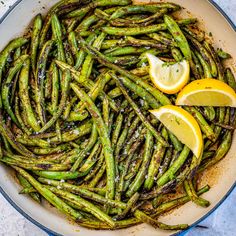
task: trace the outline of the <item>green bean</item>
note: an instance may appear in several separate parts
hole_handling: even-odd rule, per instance
[[[226,80],[230,87],[232,87],[236,92],[236,82],[233,74],[230,68],[227,68],[225,72],[225,74]]]
[[[183,57],[180,51],[181,50],[179,50],[176,48],[172,48],[171,51],[172,55],[175,60],[175,61],[179,62],[182,61]]]
[[[140,145],[144,140],[146,132],[145,128],[141,125],[135,132],[133,136],[126,142],[124,147],[123,149],[122,156],[119,161],[122,161],[128,157],[130,153],[135,153],[135,152]]]
[[[10,153],[13,153],[11,148],[10,144],[7,139],[4,135],[2,135],[2,139],[4,144],[5,149]]]
[[[46,40],[48,31],[51,25],[51,18],[53,13],[60,15],[70,12],[73,9],[79,6],[79,5],[88,3],[90,1],[86,1],[70,0],[66,0],[64,1],[60,1],[52,7],[46,16],[44,20],[44,24],[41,33],[40,43],[40,47],[41,49]]]
[[[77,100],[77,96],[73,96],[75,97],[70,98],[72,99],[68,98],[64,109],[63,115],[63,119],[66,120],[68,119],[71,112],[72,108],[78,99]],[[85,111],[86,115],[88,115],[87,114]],[[86,118],[88,116],[84,117]]]
[[[120,56],[125,55],[131,55],[135,54],[133,55],[139,54],[146,51],[147,49],[144,47],[137,48],[132,46],[128,46],[124,47],[120,48],[121,47],[116,48],[112,48],[105,51],[104,50],[104,54],[108,57]]]
[[[209,65],[207,61],[205,61],[201,54],[197,51],[194,51],[194,52],[201,64],[204,72],[204,78],[212,78],[211,70]]]
[[[118,115],[115,123],[115,127],[113,132],[112,135],[111,144],[112,142],[112,144],[113,149],[116,144],[119,137],[119,135],[121,131],[122,126],[124,119],[124,117],[122,113],[118,113],[120,114]]]
[[[164,8],[165,9],[160,9],[160,10],[156,12],[152,15],[143,19],[142,17],[138,18],[123,19],[119,19],[113,20],[110,21],[111,25],[116,26],[129,26],[127,27],[136,26],[146,26],[150,24],[161,17],[166,13],[168,12],[168,9]]]
[[[194,46],[200,53],[204,59],[205,60],[206,60],[210,67],[210,70],[213,77],[216,77],[217,75],[217,68],[216,64],[208,50],[203,46],[198,41],[192,37],[188,35],[187,34],[187,38],[189,38],[193,44]]]
[[[122,39],[106,39],[108,40],[104,40],[101,46],[101,49],[110,49],[117,46],[122,45],[124,43]]]
[[[152,156],[151,159],[150,164],[148,168],[147,177],[145,180],[144,184],[144,188],[145,188],[148,190],[150,190],[152,187],[154,183],[154,181],[158,172],[160,165],[164,156],[165,150],[165,148],[158,142],[154,147],[154,151]],[[163,130],[162,133],[163,135]]]
[[[221,124],[225,123],[224,122],[225,114],[226,110],[225,112],[225,107],[220,107],[218,108],[219,114],[218,123]],[[222,130],[223,129],[219,126],[215,126],[214,129],[214,133],[216,141],[217,140]],[[208,147],[213,143],[211,142],[213,141],[209,140],[205,143],[204,148],[205,150],[209,148]]]
[[[147,90],[148,91],[163,105],[171,104],[170,100],[163,94],[158,90],[151,86],[140,78],[125,70],[109,62],[106,57],[95,49],[91,47],[81,38],[80,39],[80,40],[82,44],[86,51],[92,55],[102,64],[118,72],[122,75],[129,78],[130,79]]]
[[[89,184],[89,187],[95,187],[100,180],[104,174],[106,170],[106,165],[104,164],[100,169],[96,175],[91,181]]]
[[[1,112],[0,115],[0,132],[3,137],[7,140],[14,149],[23,155],[27,156],[28,157],[35,157],[35,155],[31,152],[24,146],[16,141],[15,138],[15,137],[11,131],[6,125],[4,121]]]
[[[8,157],[15,160],[16,161],[23,162],[21,163],[34,164],[50,164],[57,163],[52,160],[48,160],[41,157],[40,159],[31,158],[26,156],[18,155],[14,155],[16,154],[11,153],[8,151],[3,150],[3,153],[5,157]]]
[[[198,197],[197,193],[196,193],[192,183],[192,181],[189,181],[185,180],[184,183],[185,190],[187,194],[191,200],[192,201],[198,205],[204,207],[208,207],[210,205],[209,201],[206,200],[200,197]]]
[[[171,141],[171,142],[173,145],[176,151],[177,150],[179,152],[183,149],[183,145],[177,138],[174,134],[169,131],[168,130],[168,135]]]
[[[19,99],[18,94],[16,94],[15,99],[15,104],[13,105],[15,105],[14,109],[15,107],[14,112],[15,110],[15,115],[17,119],[20,124],[21,129],[28,135],[32,134],[31,133],[31,131],[26,126],[21,117],[20,112],[19,103]]]
[[[204,107],[204,110],[205,118],[206,116],[208,120],[213,121],[214,120],[216,115],[215,111],[213,107]]]
[[[63,144],[52,148],[51,147],[45,148],[36,148],[38,147],[31,148],[32,152],[39,155],[43,155],[55,153],[59,153],[63,151],[65,151],[69,149],[69,145],[67,144]]]
[[[79,226],[80,224],[81,226],[93,229],[101,229],[108,230],[112,228],[106,224],[103,223],[99,221],[90,221],[92,220],[88,221],[79,222]],[[116,223],[115,229],[121,229],[134,226],[141,223],[140,220],[139,220],[135,218],[129,218],[129,219],[118,221]],[[112,229],[114,229],[113,227]]]
[[[61,121],[57,120],[55,126],[56,132],[57,138],[58,136],[58,141],[61,142],[62,138],[61,133],[60,122]]]
[[[163,138],[156,130],[151,124],[145,117],[142,113],[141,111],[132,99],[128,94],[126,90],[120,80],[115,74],[111,73],[112,78],[116,81],[117,85],[120,89],[125,97],[128,101],[136,113],[137,115],[146,127],[146,128],[150,130],[150,131],[153,135],[162,145],[167,146],[167,144],[165,140]]]
[[[75,30],[75,32],[80,33],[80,36],[82,32],[86,32],[90,26],[91,25],[94,23],[95,23],[99,20],[97,16],[96,15],[92,15],[88,17],[83,20],[78,26]],[[90,32],[89,34],[91,34]]]
[[[120,152],[124,144],[128,134],[128,128],[129,127],[125,126],[122,132],[121,133],[121,134],[117,142],[115,149],[114,156],[115,154],[115,159],[118,159],[119,155]]]
[[[136,162],[132,162],[132,166],[129,173],[126,175],[124,179],[127,180],[131,180],[137,173],[141,165],[142,161],[142,160],[141,158],[135,159],[134,157],[135,161]],[[124,189],[125,191],[125,188]]]
[[[218,57],[222,59],[227,59],[231,58],[231,55],[230,54],[226,52],[221,49],[217,49],[216,54],[217,52]]]
[[[212,57],[216,65],[216,69],[218,74],[218,79],[222,81],[224,81],[224,72],[223,67],[219,58],[215,50],[212,45],[205,40],[203,44],[204,44],[205,48],[210,52],[210,54]]]
[[[52,90],[52,81],[53,71],[55,63],[53,61],[50,65],[49,69],[46,73],[45,88],[44,95],[46,99],[50,99],[51,98]]]
[[[32,173],[34,173],[38,176],[49,179],[56,180],[64,180],[75,179],[79,177],[80,177],[80,173],[78,172],[73,172],[69,171],[63,172],[59,171],[61,172],[55,171],[35,171]]]
[[[203,153],[202,160],[209,159],[207,158],[212,158],[214,156],[215,152],[216,151],[204,151]]]
[[[161,44],[154,42],[156,41],[148,40],[137,39],[130,36],[127,36],[125,40],[130,44],[133,46],[140,47],[140,46],[149,47],[156,48],[160,50],[168,48],[163,44]]]
[[[199,125],[202,131],[207,137],[209,139],[213,141],[217,138],[216,137],[213,130],[212,129],[204,118],[198,110],[193,107],[185,107],[186,110],[191,113],[198,122]]]
[[[125,56],[109,57],[109,59],[110,61],[118,65],[125,67],[130,67],[136,64],[140,61],[138,57],[137,56],[133,56],[129,55],[131,56]]]
[[[85,50],[80,49],[79,53],[78,51],[78,56],[74,67],[76,70],[80,68],[83,62],[86,55],[87,54],[83,51]],[[94,41],[96,37],[96,35],[95,34],[91,34],[87,37],[86,42],[89,42],[87,43],[92,44]]]
[[[125,15],[127,15],[131,13],[139,13],[146,12],[155,13],[161,9],[163,8],[172,9],[176,10],[180,8],[178,5],[170,3],[157,3],[159,4],[151,5],[132,5],[124,7],[122,7],[115,11],[112,15],[110,19],[113,20],[118,18],[122,18]]]
[[[24,189],[27,188],[32,188],[32,186],[23,176],[18,173],[17,174],[16,176],[19,181],[19,182]],[[41,202],[41,200],[39,194],[36,192],[30,192],[28,193],[32,199],[39,203]],[[23,193],[22,191],[19,193]]]
[[[16,166],[29,170],[42,170],[57,171],[66,170],[70,167],[68,165],[58,164],[51,164],[33,163],[27,163],[18,161],[18,160],[6,157],[4,157],[0,160],[3,162],[12,166],[12,165]]]
[[[91,55],[87,55],[85,59],[84,64],[82,66],[78,80],[82,83],[87,80],[90,76],[92,70],[93,64],[93,59]],[[94,47],[99,50],[101,46],[103,40],[105,39],[106,35],[105,33],[101,33],[95,40],[93,44],[93,48]]]
[[[90,172],[91,173],[89,173],[84,177],[84,181],[87,182],[95,176],[98,172],[102,166],[104,162],[104,156],[102,151],[101,151],[99,156],[98,161],[96,165]]]
[[[92,9],[98,7],[113,6],[117,5],[119,6],[126,5],[127,5],[131,2],[128,0],[124,0],[120,1],[116,0],[108,1],[110,2],[103,0],[97,0],[93,2],[88,5],[83,9],[84,8],[76,10],[72,12],[67,15],[68,18],[81,16],[82,13],[83,15],[86,10],[87,12]]]
[[[0,162],[16,170],[22,189],[19,194],[27,194],[39,202],[41,197],[82,226],[92,229],[119,229],[143,223],[147,223],[156,228],[167,230],[187,229],[187,225],[167,225],[155,220],[159,216],[190,201],[204,207],[211,203],[199,196],[210,189],[208,185],[197,191],[198,175],[206,169],[221,160],[227,153],[230,148],[235,127],[235,109],[226,107],[184,107],[198,122],[203,134],[204,150],[201,156],[197,157],[155,118],[147,111],[175,103],[175,96],[167,96],[156,88],[151,81],[146,53],[150,53],[171,64],[185,59],[189,61],[191,72],[190,81],[206,78],[216,78],[227,83],[236,91],[236,83],[231,69],[224,66],[222,59],[230,58],[228,54],[215,48],[198,27],[196,18],[177,19],[175,12],[181,8],[175,4],[163,2],[150,5],[145,4],[133,5],[130,0],[94,0],[61,0],[52,7],[44,19],[39,14],[35,17],[28,35],[30,42],[22,37],[11,41],[0,54],[0,79],[2,83],[0,93],[0,153]],[[180,197],[174,192],[187,192]]]
[[[26,194],[37,193],[37,191],[32,187],[28,187],[30,188],[25,188],[20,191],[19,194]],[[40,203],[42,203],[40,201],[36,200],[37,201]]]
[[[89,140],[86,144],[86,147],[84,149],[79,152],[79,154],[75,153],[76,155],[76,159],[71,169],[71,171],[76,171],[83,160],[84,158],[87,154],[93,147],[97,141],[98,135],[97,128],[94,122],[92,128],[91,136]]]
[[[178,158],[170,167],[157,181],[157,185],[159,186],[163,186],[165,184],[169,181],[175,178],[175,174],[184,163],[188,156],[190,151],[188,147],[186,146],[185,145],[181,153]]]
[[[80,68],[84,60],[85,56],[85,52],[83,50],[79,50],[78,45],[78,44],[75,32],[71,32],[68,37],[69,42],[71,47],[72,52],[75,56],[76,58],[74,68],[76,69]],[[93,42],[95,38],[95,34],[91,34],[86,40],[88,43],[92,43]]]
[[[158,196],[152,200],[152,205],[154,209],[155,207],[155,209],[161,205],[166,199],[167,196],[165,195],[160,195]]]
[[[143,222],[151,225],[155,228],[159,228],[165,230],[179,230],[183,229],[181,230],[188,228],[188,226],[187,224],[173,225],[167,225],[159,222],[155,220],[149,216],[148,216],[142,212],[138,210],[137,210],[134,212],[134,216],[141,220]]]
[[[95,88],[95,83],[91,80],[89,79],[86,81],[81,82],[79,79],[79,73],[72,67],[67,64],[64,63],[60,61],[55,60],[56,64],[64,70],[66,69],[70,70],[70,71],[72,75],[78,83],[83,85],[86,88],[90,90]],[[118,111],[118,109],[115,102],[110,98],[108,96],[108,98],[111,108],[115,110],[116,111]],[[98,91],[101,93],[99,97],[102,101],[103,99],[103,98],[107,96],[103,91]]]
[[[132,70],[132,74],[133,73],[138,76],[147,75],[149,72],[149,67],[145,64],[148,62],[146,54],[149,53],[155,55],[159,55],[163,53],[170,51],[168,50],[162,50],[151,49],[147,50],[140,55],[140,58],[139,56],[140,61],[137,65],[137,67],[142,67],[140,68],[139,68]],[[141,75],[140,73],[141,71]]]
[[[192,69],[193,65],[194,64],[195,64],[196,70],[196,72],[194,72],[194,75],[196,79],[198,79],[205,78],[203,69],[202,64],[198,58],[192,50],[192,59],[194,60],[192,60],[190,65]]]
[[[44,88],[44,84],[46,73],[46,65],[47,59],[51,50],[53,46],[54,42],[53,40],[50,40],[46,42],[41,51],[39,57],[37,65],[36,78],[35,84],[36,84],[35,94],[36,104],[37,113],[38,113],[40,121],[41,121],[42,125],[44,125],[46,121],[45,113]]]
[[[14,61],[18,59],[21,55],[22,51],[20,47],[18,47],[17,49],[16,47],[13,58]]]
[[[2,137],[0,135],[0,159],[3,158],[3,148],[2,141]]]
[[[159,108],[160,106],[160,104],[158,102],[150,93],[140,86],[136,84],[127,78],[125,77],[119,77],[119,79],[123,84],[126,87],[136,94],[145,101],[154,109]]]
[[[20,37],[9,42],[7,46],[1,51],[0,56],[0,86],[2,83],[3,71],[7,62],[7,60],[10,54],[13,50],[18,48],[27,43],[29,41],[26,38]],[[2,100],[0,96],[0,109],[2,106]]]
[[[53,137],[49,139],[49,142],[53,143],[54,142],[59,143],[63,142],[67,142],[75,140],[85,135],[90,133],[91,132],[92,124],[90,120],[87,121],[80,125],[76,128],[63,133],[62,134],[61,140],[59,141],[58,137]]]
[[[42,148],[46,148],[50,146],[50,143],[47,141],[40,139],[37,138],[31,139],[27,136],[25,135],[20,136],[16,137],[16,141],[23,144],[27,146],[38,146]]]
[[[124,181],[125,183],[124,179],[128,172],[130,164],[131,164],[131,161],[133,157],[134,153],[136,150],[136,148],[132,149],[130,149],[128,153],[128,156],[125,161],[123,165],[123,169],[120,172],[120,176],[119,180],[117,184],[116,191],[115,199],[117,200],[121,200],[121,196],[124,190]],[[139,142],[138,145],[140,144]]]
[[[61,83],[61,89],[62,91],[60,104],[59,104],[58,108],[53,115],[53,116],[39,131],[39,132],[43,132],[45,131],[52,126],[61,115],[66,104],[66,102],[68,95],[69,89],[69,85],[71,78],[70,72],[67,70],[65,70],[63,75]]]
[[[125,217],[133,207],[138,200],[139,198],[139,194],[137,193],[135,193],[129,200],[127,203],[127,207],[120,213],[115,216],[116,221],[117,220],[120,220],[124,218],[125,218]]]
[[[186,33],[194,38],[198,41],[200,42],[204,41],[205,37],[205,33],[202,31],[198,29],[197,32],[193,31],[195,30],[191,28],[186,26],[187,27],[183,27],[184,34],[185,33]]]
[[[115,223],[107,214],[102,211],[96,206],[91,203],[92,202],[87,201],[80,197],[76,195],[58,189],[54,187],[48,187],[47,189],[51,190],[53,193],[57,194],[61,197],[79,206],[84,207],[93,215],[100,220],[104,221],[105,222],[112,227],[115,227]]]
[[[104,88],[106,83],[110,80],[110,75],[106,73],[105,75],[103,74],[102,74],[98,77],[97,81],[94,85],[87,94],[95,101],[99,94],[103,89]],[[70,115],[69,120],[77,120],[79,118],[78,115],[78,114],[82,113],[85,106],[84,103],[82,103],[81,101],[75,106],[74,111],[72,111]]]
[[[108,26],[102,27],[103,32],[104,32],[111,35],[124,36],[130,36],[144,34],[154,33],[160,31],[166,30],[167,28],[166,24],[162,23],[164,24],[157,24],[144,27],[125,28],[112,27]],[[196,19],[193,19],[189,18],[191,19],[186,19],[178,21],[176,22],[180,25],[186,25],[191,24],[196,22]]]
[[[190,168],[188,167],[189,166],[185,167],[179,175],[168,182],[162,186],[157,187],[155,188],[150,192],[143,194],[140,196],[140,200],[145,200],[152,199],[156,197],[161,194],[165,194],[169,192],[173,187],[173,186],[177,187],[178,185],[182,184],[185,179],[186,179],[190,172]]]
[[[85,102],[87,108],[93,118],[94,122],[95,122],[98,129],[98,131],[103,147],[106,165],[107,179],[107,197],[111,199],[113,199],[114,195],[115,181],[114,182],[115,176],[115,170],[113,152],[110,140],[108,136],[108,131],[106,126],[101,116],[99,111],[90,98],[87,94],[76,85],[72,83],[71,82],[71,87],[79,98],[84,102]]]
[[[98,159],[98,157],[101,151],[101,144],[99,140],[94,146],[90,154],[83,165],[80,167],[79,172],[84,173],[89,173],[93,166],[94,166]]]
[[[163,45],[172,46],[176,46],[176,44],[173,39],[170,39],[165,37],[160,34],[155,33],[151,33],[147,35],[149,36],[147,37],[149,37],[159,42],[165,44]]]
[[[51,101],[51,109],[53,113],[56,111],[58,105],[59,91],[59,74],[58,69],[55,63],[53,62],[50,67],[50,75],[52,83]]]
[[[10,97],[9,92],[12,81],[14,77],[22,67],[26,59],[30,56],[26,55],[22,55],[24,56],[20,56],[14,63],[14,66],[9,69],[8,75],[6,79],[3,84],[2,89],[2,95],[1,93],[2,98],[2,102],[5,109],[10,116],[14,123],[18,125],[18,127],[22,127],[21,126],[16,117],[14,113],[11,108],[9,99]]]
[[[128,191],[126,192],[126,196],[129,197],[130,197],[136,192],[137,192],[143,183],[145,179],[146,172],[150,162],[151,155],[153,143],[153,136],[151,132],[149,131],[147,131],[145,145],[144,149],[145,148],[143,157],[143,161],[141,166],[140,169],[131,185],[129,187]]]
[[[80,194],[81,194],[81,196],[89,199],[90,196],[94,196],[98,197],[99,200],[100,198],[100,196],[98,195],[105,196],[106,192],[106,190],[105,189],[93,188],[83,185],[84,186],[79,186],[70,184],[62,181],[58,181],[44,178],[43,177],[39,177],[38,181],[44,184],[51,185],[57,187],[59,186],[62,189],[73,193]],[[102,200],[106,199],[105,200],[107,203],[108,199],[104,198],[102,198]],[[120,205],[116,205],[114,206],[119,206],[120,208]],[[92,194],[95,193],[96,195]],[[114,200],[109,200],[111,201],[113,201]],[[100,203],[104,203],[104,201],[103,202]],[[94,198],[93,199],[94,201]]]
[[[21,101],[23,108],[24,112],[25,112],[28,124],[29,124],[34,131],[38,132],[40,129],[40,127],[36,118],[30,102],[28,85],[29,75],[30,63],[29,59],[26,59],[25,61],[25,65],[22,69],[19,78],[19,97]]]
[[[64,17],[66,18],[73,18],[80,21],[89,11],[91,8],[91,2],[90,4],[79,9],[75,9],[75,10],[69,13]]]
[[[82,215],[78,212],[74,210],[74,209],[70,207],[63,201],[54,194],[49,190],[43,186],[24,170],[18,167],[14,166],[13,168],[29,182],[37,191],[53,205],[57,208],[62,212],[66,214],[70,217],[75,220],[78,220],[82,219]]]
[[[171,200],[167,202],[165,202],[159,206],[157,208],[152,216],[154,218],[158,217],[161,214],[165,212],[167,212],[173,209],[190,201],[190,199],[188,195],[185,196]],[[206,186],[200,189],[197,193],[198,197],[199,196],[208,191],[209,191],[210,188],[207,184]]]
[[[179,47],[183,54],[186,59],[190,61],[192,57],[191,56],[191,51],[188,42],[183,33],[176,22],[171,16],[165,15],[164,17],[164,21],[167,26],[168,29],[174,38]]]
[[[198,172],[201,172],[207,168],[217,163],[218,162],[225,156],[229,149],[232,141],[232,135],[231,131],[227,131],[224,136],[222,140],[223,140],[220,144],[219,148],[217,150],[213,158],[212,158],[207,162],[201,165],[199,169],[198,168]]]
[[[31,42],[30,48],[31,62],[33,72],[35,75],[36,77],[36,69],[37,61],[36,63],[37,57],[37,53],[39,45],[40,38],[40,34],[42,27],[43,22],[41,14],[38,14],[34,19],[33,27],[32,31]]]
[[[121,28],[108,26],[102,27],[103,32],[104,32],[111,35],[124,36],[128,36],[144,34],[153,33],[161,30],[165,30],[166,28],[167,27],[163,24],[159,24],[155,25],[147,26],[143,28],[139,27],[129,28]]]

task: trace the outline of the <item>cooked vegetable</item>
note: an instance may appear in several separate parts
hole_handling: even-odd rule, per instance
[[[198,174],[224,158],[231,146],[233,131],[235,127],[235,109],[227,107],[183,107],[194,116],[202,131],[204,139],[204,149],[202,155],[196,157],[187,146],[180,142],[177,135],[170,132],[148,111],[167,105],[174,105],[177,94],[167,95],[158,90],[150,79],[146,53],[153,54],[161,59],[165,66],[187,60],[190,66],[191,81],[209,77],[224,81],[236,91],[236,84],[232,69],[224,67],[222,60],[231,56],[222,50],[216,50],[197,27],[195,18],[176,19],[173,13],[182,9],[177,4],[161,2],[149,5],[135,5],[129,0],[63,0],[54,5],[44,18],[40,13],[34,18],[32,29],[27,36],[13,39],[0,53],[0,161],[15,169],[18,181],[22,187],[21,194],[27,194],[38,203],[42,197],[64,214],[82,226],[93,229],[121,229],[145,222],[156,228],[167,230],[180,230],[188,228],[187,224],[167,225],[157,221],[157,217],[190,201],[202,207],[208,207],[211,203],[200,196],[211,188],[207,185],[199,190],[197,183]],[[176,192],[179,188],[184,195],[176,197]]]

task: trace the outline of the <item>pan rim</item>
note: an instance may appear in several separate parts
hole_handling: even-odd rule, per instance
[[[1,186],[0,187],[0,192],[5,199],[9,202],[11,206],[15,209],[23,216],[32,223],[50,235],[53,236],[53,235],[58,236],[62,236],[62,235],[50,229],[44,225],[34,219],[28,214],[12,200],[10,196],[5,192]],[[188,229],[172,234],[173,236],[177,236],[184,235],[189,231],[196,226],[201,222],[207,218],[216,210],[220,207],[225,200],[226,200],[236,187],[236,181],[235,181],[231,188],[230,188],[221,200],[209,211],[199,219],[190,225]],[[224,10],[213,0],[207,0],[225,19],[234,31],[236,32],[236,25],[230,18]],[[10,14],[23,0],[17,0],[3,15],[0,19],[0,23],[1,25],[4,21]]]

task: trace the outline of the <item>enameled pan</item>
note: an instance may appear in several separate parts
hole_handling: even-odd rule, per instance
[[[83,228],[69,221],[57,211],[48,205],[42,206],[34,202],[26,196],[18,194],[20,188],[14,179],[12,173],[6,166],[0,165],[0,191],[9,202],[14,207],[23,215],[28,219],[41,228],[52,234],[59,235],[74,236],[72,235],[83,236],[148,236],[169,235],[173,233],[154,229],[145,224],[126,229],[113,231],[96,231]],[[235,153],[236,149],[236,136],[234,136],[232,147],[224,160],[209,170],[204,176],[202,184],[207,183],[211,186],[211,190],[203,196],[211,202],[211,206],[207,208],[202,208],[197,206],[191,202],[172,212],[172,213],[160,218],[164,223],[174,224],[183,223],[187,223],[192,226],[196,225],[205,218],[223,202],[233,189],[236,184],[236,157]],[[222,48],[231,54],[234,59],[236,59],[236,36],[235,27],[222,10],[217,7],[213,2],[205,0],[171,0],[187,9],[184,13],[185,16],[189,14],[199,19],[202,28],[213,35],[215,46]],[[46,12],[51,6],[57,2],[56,0],[42,0],[38,1],[34,0],[18,0],[15,4],[0,21],[0,50],[13,38],[23,33],[25,29],[30,23],[31,19],[39,12]],[[233,70],[235,70],[235,62],[232,58],[229,62]]]

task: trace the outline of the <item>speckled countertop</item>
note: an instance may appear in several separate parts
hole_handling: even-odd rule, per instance
[[[236,198],[236,189],[228,198],[213,214],[200,224],[200,225],[205,227],[198,227],[193,229],[185,235],[192,236],[200,235],[203,236],[236,236],[236,232],[235,228],[236,222],[236,206],[235,202]],[[22,216],[5,200],[0,193],[0,236],[46,236],[47,234],[27,220]],[[236,25],[236,0],[215,0],[220,6],[229,16]],[[2,16],[15,1],[16,0],[0,0],[0,17]]]

